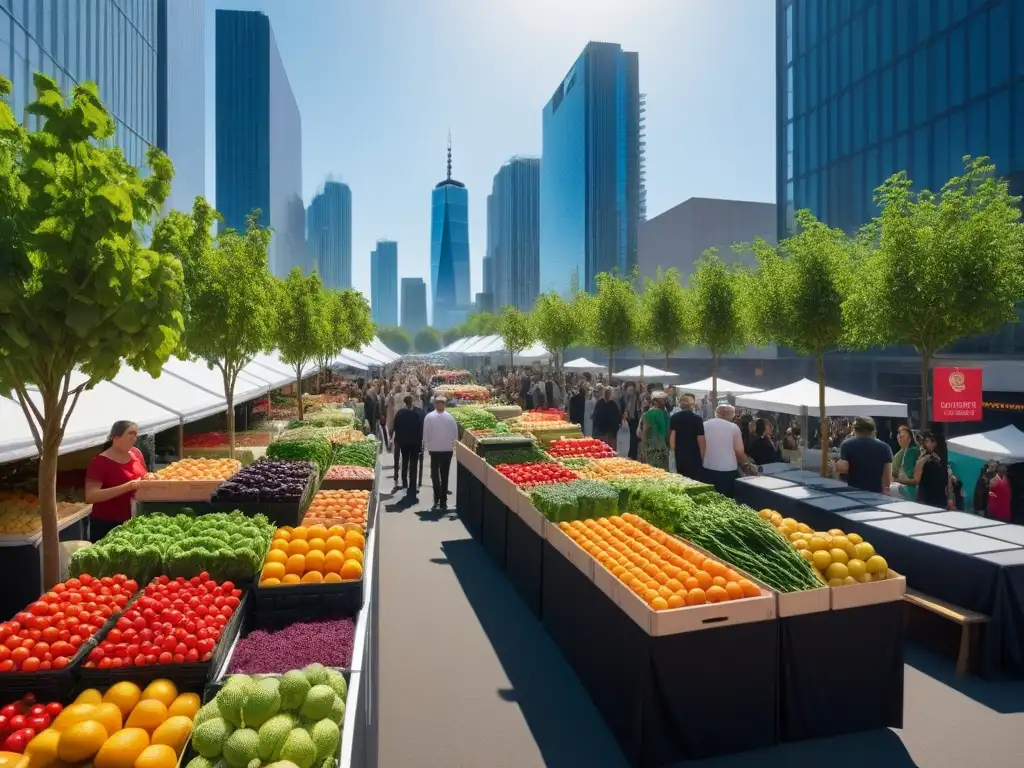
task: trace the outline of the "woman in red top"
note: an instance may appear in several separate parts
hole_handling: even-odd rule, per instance
[[[1007,522],[1011,522],[1011,491],[1010,482],[1007,477],[1007,466],[999,465],[997,469],[997,475],[992,480],[989,487],[989,499],[987,507],[987,513],[988,517]]]
[[[133,512],[131,503],[140,480],[147,472],[143,455],[134,445],[138,436],[138,426],[132,421],[116,421],[111,429],[106,449],[91,461],[86,473],[85,490],[85,501],[92,505],[90,524],[90,540],[95,543],[116,526],[128,520]]]

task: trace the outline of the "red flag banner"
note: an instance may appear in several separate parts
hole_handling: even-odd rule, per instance
[[[973,368],[936,367],[933,371],[932,422],[945,422],[981,421],[983,396],[982,377],[982,368]]]

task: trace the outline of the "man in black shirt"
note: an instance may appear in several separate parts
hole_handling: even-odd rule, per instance
[[[603,396],[595,405],[592,419],[593,423],[593,434],[595,438],[605,442],[614,449],[617,449],[617,435],[622,419],[622,413],[618,403],[612,397],[612,390],[610,386],[606,386],[603,391]]]
[[[854,423],[854,435],[843,442],[840,448],[840,458],[836,465],[840,475],[844,476],[849,486],[870,492],[888,494],[891,481],[893,456],[890,446],[874,437],[875,427],[873,420],[869,417],[857,417]]]
[[[582,430],[584,427],[584,420],[586,401],[586,387],[585,383],[580,383],[577,393],[571,396],[569,400],[568,413],[570,423],[578,424]]]
[[[375,387],[370,386],[366,391],[363,401],[364,407],[364,419],[369,425],[370,434],[376,435],[378,426],[380,411]]]
[[[679,401],[680,410],[670,418],[669,448],[674,452],[677,472],[692,479],[700,479],[702,475],[702,460],[705,444],[703,419],[695,411],[695,395],[687,393],[682,395]]]
[[[404,399],[405,406],[394,415],[394,437],[395,445],[401,457],[401,488],[407,488],[407,496],[413,501],[417,494],[417,467],[419,452],[423,439],[423,417],[413,405],[413,395],[407,394]]]

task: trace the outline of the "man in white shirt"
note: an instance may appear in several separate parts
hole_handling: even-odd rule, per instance
[[[435,397],[435,410],[425,416],[423,426],[423,440],[425,451],[429,453],[431,465],[431,478],[434,499],[433,510],[447,510],[447,498],[450,467],[453,456],[454,444],[458,438],[458,426],[453,417],[445,411],[446,401],[445,396],[439,395]]]
[[[747,461],[740,427],[733,422],[736,410],[730,405],[720,405],[716,411],[716,417],[704,423],[704,443],[702,453],[705,481],[711,484],[721,494],[732,497],[734,480],[739,476],[739,465]]]

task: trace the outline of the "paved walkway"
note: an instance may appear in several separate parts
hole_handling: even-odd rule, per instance
[[[387,495],[381,517],[380,724],[379,764],[383,768],[625,768],[625,760],[582,687],[545,631],[453,513],[444,516],[429,513],[431,497],[428,466],[418,506],[401,510]],[[905,728],[792,745],[686,765],[708,768],[788,768],[795,765],[826,765],[830,768],[965,768],[1009,768],[1020,765],[1024,747],[1024,684],[989,684],[974,678],[959,683],[952,678],[952,663],[910,647],[906,669]],[[855,661],[836,659],[836,664],[851,663],[850,689],[835,692],[836,697],[857,697]]]

